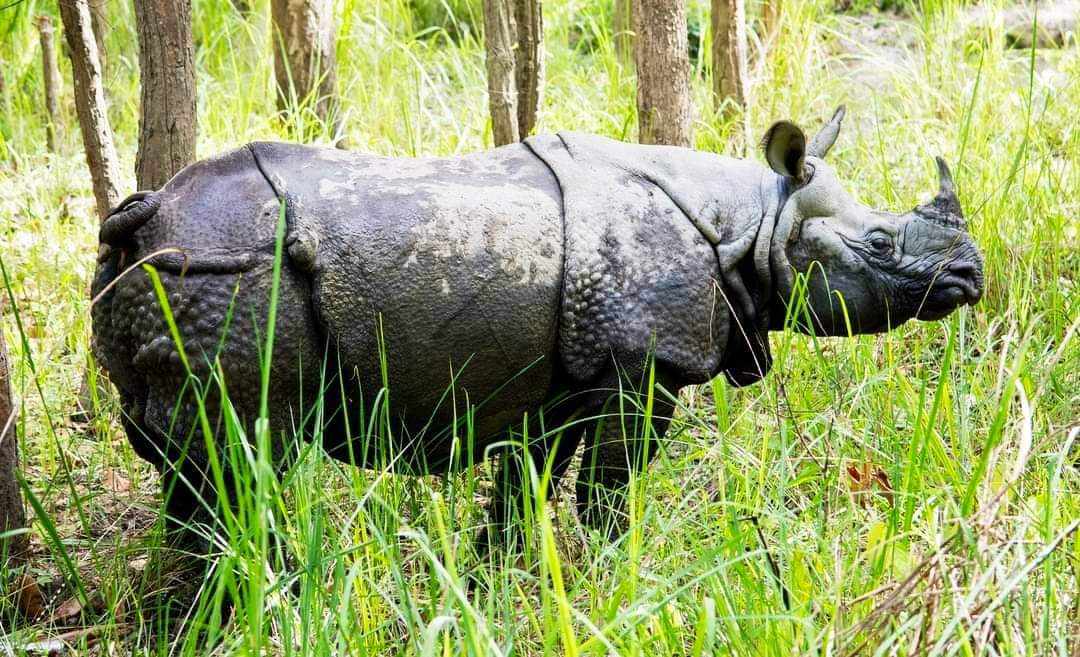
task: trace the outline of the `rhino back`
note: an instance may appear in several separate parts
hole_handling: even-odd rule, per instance
[[[517,145],[455,158],[390,158],[280,144],[257,144],[254,149],[263,168],[295,205],[295,228],[301,234],[314,235],[317,244],[312,265],[315,312],[337,351],[343,371],[353,374],[368,399],[381,387],[380,348],[385,352],[392,408],[415,428],[428,421],[454,379],[458,402],[467,397],[473,405],[489,399],[478,414],[477,435],[489,436],[542,403],[552,386],[556,326],[563,268],[562,205],[555,177],[527,148]],[[446,400],[434,418],[445,419],[454,412]]]

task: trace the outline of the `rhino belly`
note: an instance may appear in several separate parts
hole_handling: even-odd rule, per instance
[[[563,263],[563,229],[561,199],[556,181],[546,166],[521,145],[481,154],[434,160],[357,158],[337,167],[321,168],[319,179],[298,190],[302,212],[297,224],[320,234],[314,281],[314,309],[335,348],[354,411],[360,397],[370,402],[387,382],[392,416],[401,422],[393,428],[395,443],[409,461],[423,460],[428,469],[439,468],[450,459],[453,432],[446,430],[453,419],[463,420],[469,407],[475,408],[472,433],[475,456],[508,425],[539,408],[551,392]],[[459,441],[468,432],[458,429]]]

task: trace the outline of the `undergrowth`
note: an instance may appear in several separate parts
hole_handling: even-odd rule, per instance
[[[487,465],[448,479],[402,477],[345,467],[306,443],[283,482],[269,475],[264,449],[235,453],[251,466],[240,514],[217,538],[221,560],[205,582],[208,595],[236,598],[231,622],[205,604],[196,631],[178,639],[176,654],[849,655],[1075,655],[1080,648],[1080,486],[1077,411],[1080,406],[1078,271],[1080,50],[1011,51],[999,26],[977,27],[966,20],[966,2],[934,0],[868,22],[825,1],[788,3],[776,34],[754,33],[753,96],[745,115],[725,117],[712,111],[707,57],[695,62],[696,147],[757,158],[752,143],[774,119],[792,118],[811,131],[844,102],[850,117],[829,159],[858,199],[876,208],[907,209],[935,190],[933,155],[942,154],[953,168],[972,233],[987,259],[984,301],[936,323],[910,323],[887,335],[835,340],[773,333],[774,372],[760,384],[737,391],[718,381],[683,392],[668,446],[633,487],[631,530],[615,544],[581,529],[563,495],[529,526],[529,549],[478,565],[474,543],[490,476]],[[59,154],[45,153],[40,65],[32,19],[53,5],[27,0],[0,11],[5,86],[0,124],[0,248],[9,306],[2,326],[11,349],[25,480],[33,517],[30,575],[57,597],[44,615],[0,636],[0,653],[64,634],[78,652],[167,654],[166,638],[138,619],[150,599],[147,570],[162,547],[156,474],[127,447],[112,392],[102,393],[92,427],[70,422],[89,349],[89,281],[96,255],[96,226],[70,91],[65,88]],[[400,156],[463,153],[490,145],[482,49],[473,18],[448,18],[467,3],[337,0],[344,135],[355,149]],[[285,132],[274,111],[266,2],[244,18],[229,0],[195,0],[201,156]],[[582,130],[633,140],[636,133],[633,72],[617,60],[610,34],[610,2],[545,2],[547,69],[539,131]],[[139,93],[132,6],[109,2],[107,94],[126,176],[133,168]],[[0,596],[0,625],[14,618],[14,590]],[[76,613],[57,617],[56,602],[71,598]],[[285,537],[281,556],[268,536],[271,527]],[[234,444],[259,446],[259,432]],[[313,121],[302,106],[292,120]],[[701,50],[712,41],[704,20]]]

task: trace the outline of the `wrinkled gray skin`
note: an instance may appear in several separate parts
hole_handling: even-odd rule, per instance
[[[269,402],[276,460],[283,464],[294,449],[281,436],[319,433],[329,454],[358,466],[440,474],[482,459],[528,416],[529,453],[537,464],[549,463],[556,485],[582,439],[586,456],[577,482],[579,514],[586,523],[617,532],[623,490],[633,469],[644,467],[662,442],[679,388],[723,374],[736,386],[758,381],[770,368],[767,331],[783,329],[799,273],[806,274],[806,307],[787,324],[799,330],[835,335],[886,331],[914,317],[935,320],[982,295],[982,261],[965,228],[948,171],[940,160],[941,188],[934,200],[900,216],[871,209],[852,200],[823,158],[837,137],[843,110],[808,144],[797,126],[782,121],[770,129],[763,144],[770,167],[674,147],[632,145],[585,135],[542,136],[495,150],[451,158],[397,159],[285,144],[257,143],[187,167],[161,190],[129,197],[103,225],[93,313],[95,349],[120,393],[128,435],[137,452],[162,470],[169,515],[178,526],[212,520],[197,501],[217,494],[206,476],[208,457],[190,392],[180,397],[185,371],[144,270],[118,275],[144,258],[160,272],[193,372],[205,381],[216,359],[237,415],[249,425],[259,411],[259,346],[264,337],[280,198],[286,201],[286,235]],[[500,530],[521,504],[522,459],[503,456],[491,526]],[[392,431],[375,440],[367,429],[384,377],[389,386]],[[655,363],[651,434],[639,427],[651,356]],[[477,403],[470,446],[445,428]],[[221,441],[220,399],[212,392],[207,402],[212,427]],[[322,392],[323,413],[311,412]]]

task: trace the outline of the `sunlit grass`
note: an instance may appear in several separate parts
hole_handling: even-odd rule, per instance
[[[828,655],[856,654],[1071,655],[1080,641],[1077,439],[1080,380],[1077,274],[1080,269],[1080,137],[1074,111],[1080,101],[1080,50],[1008,51],[1003,34],[966,25],[962,4],[943,0],[912,5],[898,36],[872,42],[874,18],[830,12],[827,2],[790,3],[769,50],[755,59],[749,133],[756,139],[773,120],[790,117],[811,130],[845,102],[850,117],[829,159],[853,193],[869,205],[906,210],[935,190],[934,154],[951,164],[972,232],[986,257],[987,291],[982,303],[934,324],[911,323],[886,336],[840,340],[773,334],[774,371],[762,384],[736,391],[720,381],[683,392],[668,447],[633,487],[631,532],[614,545],[578,526],[564,490],[552,506],[535,499],[526,546],[487,565],[478,563],[474,541],[492,476],[487,464],[449,480],[401,477],[346,467],[305,442],[282,480],[270,476],[262,427],[244,427],[227,412],[221,458],[239,465],[240,507],[215,528],[216,567],[204,581],[206,593],[177,654],[219,654]],[[44,154],[39,58],[30,18],[50,6],[30,0],[0,14],[5,91],[0,119],[1,254],[20,323],[6,310],[4,330],[11,351],[26,480],[33,494],[34,574],[63,597],[84,596],[87,612],[74,622],[121,651],[156,652],[162,637],[140,623],[138,611],[153,604],[145,558],[162,552],[157,476],[125,445],[115,399],[102,397],[98,440],[67,423],[87,358],[89,335],[88,285],[96,250],[96,228],[69,88],[65,91],[61,154]],[[407,0],[340,0],[338,53],[345,135],[353,148],[393,155],[451,154],[490,146],[482,47],[476,32],[428,30]],[[285,133],[274,111],[267,5],[245,19],[228,0],[197,0],[200,155]],[[610,3],[568,0],[546,3],[547,75],[539,131],[584,130],[632,140],[636,133],[633,74],[616,60],[609,33]],[[125,175],[132,170],[139,98],[132,9],[128,3],[112,2],[107,87]],[[706,70],[694,85],[697,147],[735,155],[746,150],[739,124],[713,114]],[[41,623],[0,637],[0,650],[64,631],[60,623]],[[236,601],[231,623],[215,615],[224,598]],[[285,562],[270,539],[271,528],[284,537]],[[11,619],[10,596],[0,596],[0,619]],[[211,377],[204,394],[229,383]]]

